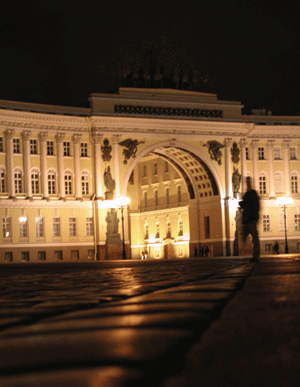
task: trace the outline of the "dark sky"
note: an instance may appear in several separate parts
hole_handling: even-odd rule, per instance
[[[201,75],[209,74],[212,83],[211,92],[217,93],[219,99],[242,101],[245,106],[245,112],[249,113],[251,108],[264,108],[280,115],[291,115],[300,108],[300,52],[299,23],[300,5],[278,0],[211,0],[207,3],[186,0],[179,3],[172,1],[134,1],[110,0],[107,4],[103,1],[53,0],[0,0],[0,99],[72,106],[86,104],[91,93],[107,92],[120,86],[119,76],[121,68],[141,64],[146,50],[153,46],[157,62],[170,70],[175,66],[198,70]]]

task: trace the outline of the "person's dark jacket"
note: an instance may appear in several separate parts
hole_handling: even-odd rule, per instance
[[[243,201],[239,202],[240,207],[243,209],[242,216],[242,223],[244,224],[249,223],[252,221],[258,221],[259,217],[259,211],[260,207],[259,198],[256,191],[254,190],[249,190],[244,196]]]

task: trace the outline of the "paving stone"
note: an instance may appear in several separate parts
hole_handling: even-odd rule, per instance
[[[193,329],[201,332],[210,324],[211,320],[207,314],[198,312],[175,311],[177,312],[152,313],[148,314],[142,313],[119,315],[120,316],[112,315],[103,317],[84,319],[74,319],[65,321],[47,322],[49,323],[43,322],[27,326],[23,326],[9,329],[0,334],[1,337],[6,337],[45,334],[56,332],[61,332],[66,331],[70,333],[72,331],[97,330],[119,328],[176,328]]]
[[[27,370],[43,368],[47,369],[71,366],[83,366],[104,365],[113,363],[122,364],[145,363],[149,365],[170,356],[172,361],[176,360],[182,350],[182,346],[186,347],[192,341],[193,335],[191,331],[172,329],[120,329],[112,330],[73,332],[66,332],[54,334],[7,338],[1,338],[0,345],[0,370],[8,372],[16,372],[16,370]]]
[[[114,367],[91,368],[74,370],[70,369],[56,371],[56,370],[11,376],[0,378],[0,387],[72,387],[133,387],[141,386],[142,381],[145,379],[145,373],[141,370],[132,369],[123,367],[114,366]]]

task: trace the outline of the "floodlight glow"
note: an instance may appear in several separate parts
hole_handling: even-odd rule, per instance
[[[282,197],[278,197],[276,200],[276,204],[280,206],[286,206],[291,205],[291,204],[293,201],[294,200],[290,197],[285,197],[286,196]]]
[[[115,198],[115,202],[118,207],[123,207],[127,206],[130,202],[130,198],[123,196]]]

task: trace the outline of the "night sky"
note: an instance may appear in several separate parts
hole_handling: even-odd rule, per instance
[[[134,2],[130,1],[111,1],[106,3],[102,1],[54,0],[0,0],[0,99],[18,101],[71,106],[85,106],[91,93],[104,93],[120,87],[120,70],[134,66],[142,66],[146,51],[152,48],[155,61],[169,72],[176,66],[188,70],[197,70],[201,76],[209,75],[210,84],[209,91],[218,94],[219,99],[241,101],[245,106],[244,112],[248,114],[252,108],[264,108],[272,111],[274,115],[291,115],[300,110],[300,50],[299,25],[300,5],[278,0],[228,0],[203,2],[185,1],[178,3],[171,1]]]

